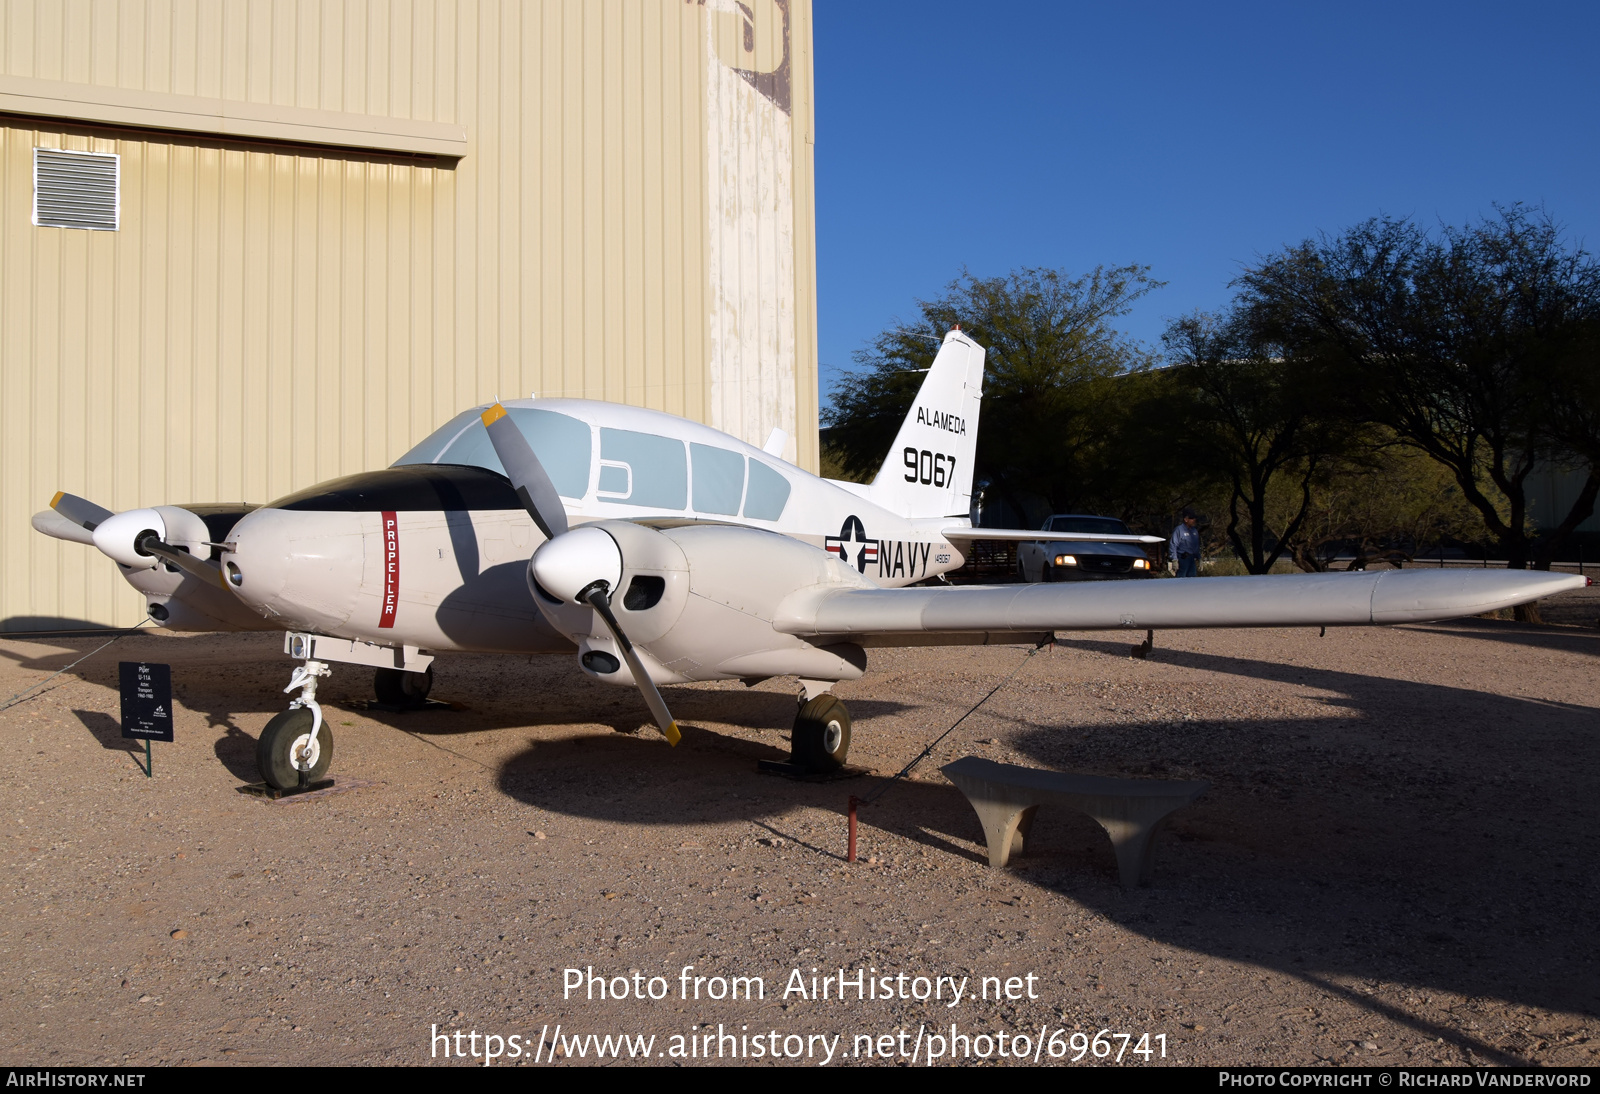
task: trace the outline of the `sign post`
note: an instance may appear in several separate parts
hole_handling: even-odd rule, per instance
[[[165,664],[121,662],[119,666],[120,681],[122,737],[128,739],[144,739],[146,746],[145,775],[152,777],[151,741],[157,740],[169,743],[174,742],[170,666]]]

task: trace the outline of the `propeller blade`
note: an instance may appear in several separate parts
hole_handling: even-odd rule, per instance
[[[227,585],[220,567],[164,542],[154,536],[147,536],[137,544],[141,550],[174,566],[203,581],[227,589]]]
[[[661,731],[671,745],[675,746],[681,738],[681,734],[662,697],[614,615],[607,599],[607,588],[603,582],[596,582],[586,592],[584,599],[601,617],[612,633],[645,700]]]
[[[37,531],[57,539],[94,546],[93,533],[51,509],[37,512],[31,519],[32,527]]]
[[[105,509],[86,499],[63,492],[57,492],[50,504],[52,509],[68,520],[91,532],[100,524],[114,515],[112,511]]]
[[[502,405],[497,403],[482,413],[482,419],[494,449],[525,508],[547,539],[552,539],[568,530],[567,514],[554,485],[525,437]]]

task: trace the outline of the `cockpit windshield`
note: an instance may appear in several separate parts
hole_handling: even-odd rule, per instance
[[[562,497],[583,500],[589,492],[593,467],[597,463],[594,502],[665,512],[693,512],[712,517],[743,515],[747,519],[776,522],[782,518],[791,494],[790,479],[766,463],[734,450],[667,435],[603,426],[593,430],[588,422],[555,411],[525,407],[507,407],[507,414],[523,433]],[[482,423],[481,408],[462,412],[403,455],[393,466],[450,465],[479,467],[504,476],[505,472]]]
[[[589,424],[569,416],[542,409],[512,407],[506,412],[522,431],[561,496],[582,499],[588,488],[592,442]],[[505,475],[504,467],[494,450],[481,419],[481,408],[459,414],[403,455],[394,465],[437,464],[477,466]]]

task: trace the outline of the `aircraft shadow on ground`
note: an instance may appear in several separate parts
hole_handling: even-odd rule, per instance
[[[1296,683],[1323,693],[1330,717],[1017,723],[1007,743],[1036,766],[1110,774],[1208,779],[1212,789],[1196,804],[1176,814],[1157,845],[1152,887],[1120,889],[1110,841],[1092,820],[1060,810],[1041,809],[1024,853],[997,879],[1059,893],[1161,943],[1295,976],[1433,1037],[1457,1041],[1488,1058],[1517,1063],[1517,1055],[1366,995],[1362,981],[1380,981],[1587,1014],[1600,1012],[1589,930],[1596,887],[1585,866],[1594,860],[1600,812],[1591,792],[1600,752],[1591,708],[1433,684],[1158,648],[1156,660],[1240,677]],[[678,749],[669,749],[652,733],[533,742],[498,772],[504,793],[548,811],[631,824],[713,824],[742,819],[832,858],[842,858],[845,801],[878,788],[876,777],[816,784],[758,775],[755,761],[783,758],[784,745],[709,734],[691,725]],[[986,862],[980,826],[961,793],[940,781],[930,760],[912,783],[898,783],[861,812],[863,857],[874,853],[875,828],[968,861]],[[784,815],[801,805],[839,812],[838,839],[800,832]],[[1126,657],[1125,642],[1074,641],[1069,645]],[[853,702],[858,731],[870,732],[868,704]],[[713,709],[733,697],[726,693],[697,693]]]
[[[657,728],[641,696],[633,689],[600,684],[574,672],[545,676],[531,683],[522,702],[500,696],[486,702],[470,689],[450,689],[443,680],[434,692],[447,700],[456,694],[464,697],[463,709],[432,708],[412,711],[365,710],[363,717],[418,736],[439,738],[512,728],[603,724],[624,735],[658,736]],[[782,740],[785,754],[797,704],[793,696],[770,691],[701,690],[694,687],[662,687],[666,703],[685,734],[696,733],[719,740],[723,738],[700,725],[735,725],[745,729],[774,731],[774,741]],[[870,717],[903,711],[903,703],[854,701],[849,705],[853,716]]]
[[[838,847],[816,848],[822,853],[842,859],[845,811],[848,798],[878,786],[876,775],[829,781],[794,779],[759,772],[758,761],[788,759],[787,740],[779,735],[766,742],[726,736],[682,723],[683,740],[671,749],[651,730],[638,734],[537,741],[500,767],[500,788],[514,798],[548,811],[591,819],[640,824],[718,824],[741,820],[753,822],[780,836],[804,843],[805,839],[784,826],[783,815],[805,805],[839,812]],[[894,789],[901,810],[918,822],[910,837],[932,848],[975,857],[971,849],[951,842],[940,829],[959,829],[958,813],[971,810],[952,787],[923,783],[900,783]],[[939,817],[928,832],[920,829]],[[852,711],[869,704],[851,703]]]
[[[94,655],[47,682],[23,702],[50,702],[49,693],[66,682],[77,681],[91,683],[115,691],[120,687],[118,661],[131,660],[174,661],[174,697],[180,707],[202,713],[209,727],[225,730],[213,747],[218,758],[230,773],[249,782],[258,780],[254,758],[255,738],[235,723],[234,713],[282,709],[286,701],[270,682],[282,673],[284,662],[274,664],[268,659],[234,667],[232,672],[220,675],[221,685],[209,682],[208,676],[192,676],[182,671],[190,661],[184,648],[159,645],[166,640],[157,636],[132,634],[103,649],[107,636],[42,636],[16,640],[23,648],[0,648],[0,654],[26,670],[53,672],[88,654]],[[74,708],[71,712],[105,750],[138,753],[139,742],[122,738],[119,720],[109,713]],[[38,642],[48,651],[31,657],[24,649]]]
[[[263,778],[256,760],[257,739],[232,722],[231,718],[220,724],[224,732],[213,744],[213,750],[218,760],[231,775],[247,783],[259,783]],[[213,725],[218,724],[213,715]]]
[[[1072,897],[1154,939],[1313,980],[1366,1006],[1376,1003],[1336,982],[1370,978],[1587,1014],[1600,1013],[1600,988],[1588,940],[1597,886],[1587,865],[1597,858],[1600,806],[1592,792],[1600,759],[1594,708],[1442,685],[1158,648],[1153,659],[1230,675],[1295,683],[1323,692],[1332,717],[1208,721],[1160,720],[1024,727],[1012,743],[1040,766],[1109,774],[1208,779],[1208,795],[1176,815],[1158,845],[1154,887],[1125,893],[1115,886],[1109,840],[1088,820],[1041,809],[1025,855],[1015,860],[1019,876]],[[1069,645],[1126,657],[1125,644],[1075,641]]]
[[[1521,647],[1588,655],[1600,657],[1600,630],[1587,627],[1562,626],[1535,627],[1508,621],[1469,619],[1430,625],[1426,629],[1458,637],[1503,643]]]
[[[104,622],[71,617],[19,615],[0,619],[0,638],[15,635],[39,636],[38,632],[57,633],[61,635],[110,633],[116,630]]]
[[[327,717],[338,722],[345,711],[423,738],[446,738],[511,728],[600,724],[625,734],[655,735],[655,726],[637,690],[593,681],[576,668],[572,656],[446,655],[437,661],[434,696],[461,707],[398,711],[368,710],[372,669],[335,664],[333,677],[322,685],[320,697]],[[58,682],[82,681],[117,690],[119,660],[148,659],[173,663],[174,697],[179,707],[202,715],[210,729],[222,731],[213,748],[228,772],[248,782],[257,781],[254,732],[240,725],[240,716],[269,716],[286,708],[290,698],[281,690],[295,664],[266,643],[253,643],[242,659],[238,650],[214,659],[157,636],[133,635],[60,675]],[[668,686],[662,691],[676,718],[687,726],[724,724],[774,732],[771,758],[787,754],[787,737],[795,712],[795,696],[776,691]],[[104,638],[40,638],[17,645],[44,644],[47,650],[33,656],[15,646],[0,652],[26,670],[56,671],[104,643]],[[120,727],[112,716],[83,710],[77,716],[103,745],[106,732],[120,738]],[[853,714],[867,719],[904,710],[902,703],[865,701],[851,703]],[[49,684],[26,701],[40,701],[54,685]],[[717,734],[696,729],[704,738],[722,740]]]

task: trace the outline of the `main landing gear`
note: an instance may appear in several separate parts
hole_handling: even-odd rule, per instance
[[[791,739],[791,764],[810,773],[825,774],[840,770],[846,762],[851,736],[851,719],[844,703],[837,697],[823,690],[832,682],[802,681],[802,692]]]
[[[392,668],[380,667],[375,670],[374,691],[377,702],[384,705],[403,708],[420,707],[425,704],[434,680],[432,669],[430,665],[425,672],[411,672]]]

